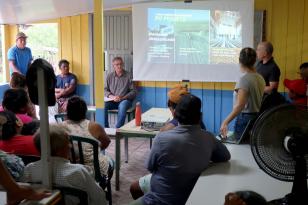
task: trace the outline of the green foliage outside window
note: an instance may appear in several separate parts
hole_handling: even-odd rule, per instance
[[[24,25],[20,26],[19,30],[24,32],[28,37],[27,42],[27,46],[32,49],[32,54],[34,59],[39,58],[43,58],[51,63],[51,64],[54,68],[57,67],[58,55],[58,24],[56,23],[45,23],[43,24],[32,24]]]

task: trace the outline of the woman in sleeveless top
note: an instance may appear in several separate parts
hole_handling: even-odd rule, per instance
[[[106,149],[110,143],[110,140],[103,128],[99,124],[86,119],[87,106],[84,100],[77,96],[73,96],[75,97],[70,98],[68,102],[67,109],[67,116],[68,120],[64,121],[63,124],[68,127],[70,131],[70,135],[78,136],[95,139],[99,141],[101,149]],[[108,170],[109,166],[113,166],[113,160],[109,157],[100,153],[99,157],[99,161],[101,173],[108,176]],[[84,159],[85,165],[93,166],[93,150],[91,145],[84,144],[87,146],[83,146]]]

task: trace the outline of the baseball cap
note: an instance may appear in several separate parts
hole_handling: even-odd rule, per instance
[[[174,88],[170,89],[168,93],[169,100],[174,103],[178,103],[183,95],[188,94],[189,94],[187,87],[183,86],[179,84],[177,84]]]
[[[16,40],[20,38],[27,38],[26,34],[22,32],[18,32],[20,33],[17,33],[16,38]]]

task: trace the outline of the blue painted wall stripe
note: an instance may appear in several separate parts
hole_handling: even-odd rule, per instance
[[[99,123],[103,128],[104,126],[104,109],[98,108],[96,109],[95,118],[96,122]]]
[[[208,130],[216,134],[219,133],[221,123],[230,112],[231,112],[233,104],[233,90],[219,90],[197,89],[190,89],[191,93],[199,97],[202,101],[203,122],[204,122]],[[144,112],[153,107],[158,107],[167,108],[167,94],[169,89],[165,87],[164,88],[158,87],[139,87],[138,92],[137,101],[140,101],[142,106],[142,111]],[[88,104],[90,104],[90,85],[78,85],[77,90],[77,94],[83,97]],[[97,108],[96,113],[96,121],[102,125],[104,125],[104,109],[100,108]],[[9,88],[9,84],[0,85],[0,97],[2,101],[4,92]],[[233,130],[234,122],[231,122],[229,126],[229,130]],[[288,100],[288,93],[282,93]]]
[[[90,95],[90,86],[88,85],[83,84],[79,84],[77,85],[77,89],[76,91],[77,95],[83,97],[83,98],[86,102],[89,106],[90,104],[90,100],[91,102]]]
[[[219,129],[222,121],[229,113],[232,109],[233,97],[233,91],[216,90],[196,89],[191,89],[190,92],[198,97],[202,100],[202,104],[203,120],[208,130],[215,133],[219,133]],[[151,87],[139,87],[138,100],[141,102],[143,113],[152,107],[162,107],[167,108],[167,94],[168,90],[167,88]],[[231,123],[229,127],[230,130],[233,130],[233,123]]]

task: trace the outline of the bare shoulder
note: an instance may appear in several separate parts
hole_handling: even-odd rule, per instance
[[[90,121],[89,126],[88,128],[90,133],[94,136],[99,136],[97,135],[105,134],[105,132],[103,128],[100,124],[96,123],[97,122]]]

